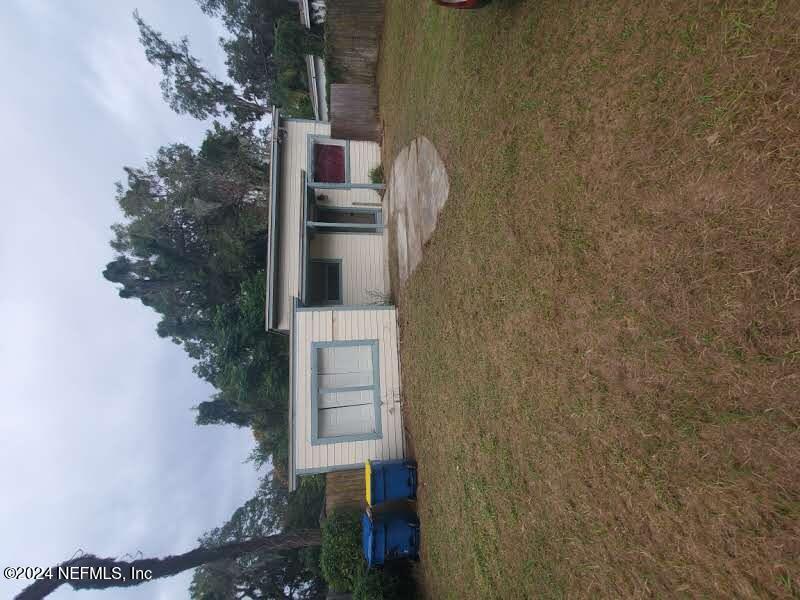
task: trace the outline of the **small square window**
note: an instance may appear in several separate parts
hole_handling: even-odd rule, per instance
[[[314,142],[313,147],[313,181],[320,183],[346,183],[346,165],[345,146],[336,144],[327,144]]]
[[[311,259],[308,286],[311,305],[318,305],[341,304],[343,300],[342,297],[342,276],[341,269],[342,265],[340,260]]]

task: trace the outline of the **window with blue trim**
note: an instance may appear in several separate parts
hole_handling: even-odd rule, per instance
[[[346,186],[349,182],[349,146],[347,140],[339,140],[328,137],[310,134],[308,140],[308,170],[310,183],[331,185],[335,187],[340,186]]]
[[[322,223],[358,224],[373,225],[378,225],[383,223],[380,219],[381,214],[380,209],[369,208],[365,209],[358,207],[348,207],[328,206],[316,204],[315,209],[314,221]]]
[[[312,347],[312,378],[313,384],[312,443],[325,443],[374,439],[381,436],[380,417],[378,347],[377,341],[317,342]]]
[[[342,259],[311,259],[308,285],[310,305],[337,305],[343,303],[342,274]]]

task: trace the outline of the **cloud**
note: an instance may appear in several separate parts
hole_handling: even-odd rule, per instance
[[[160,88],[161,74],[157,67],[148,63],[138,39],[139,33],[130,13],[122,16],[117,10],[113,16],[105,19],[104,25],[87,31],[82,48],[87,67],[82,83],[87,93],[101,110],[112,116],[129,136],[145,153],[152,152],[153,141],[163,139],[166,131],[177,133],[175,141],[187,141],[184,135],[208,128],[210,121],[201,124],[187,115],[176,115],[164,101]],[[192,37],[192,51],[213,74],[224,78],[226,67],[216,40],[224,29],[220,21],[206,17],[194,3],[188,4],[174,3],[156,4],[142,8],[142,16],[169,39],[177,39],[188,33],[184,27],[190,26],[197,31]]]
[[[0,108],[6,119],[6,142],[0,149],[4,175],[4,219],[0,220],[0,378],[0,407],[0,451],[6,470],[0,504],[0,563],[46,565],[68,558],[78,548],[112,557],[138,551],[149,557],[188,550],[205,530],[221,524],[255,489],[258,474],[243,461],[254,444],[249,432],[228,427],[195,427],[190,409],[212,391],[191,372],[192,363],[178,346],[155,336],[156,315],[136,301],[123,301],[100,273],[110,255],[108,226],[120,217],[114,205],[112,184],[125,164],[140,164],[161,144],[178,141],[197,144],[207,125],[173,114],[160,98],[158,72],[145,61],[132,19],[133,1],[58,3],[20,0],[0,4],[0,54],[6,57]],[[141,0],[143,15],[151,14],[168,31],[208,37],[212,28],[191,0]],[[184,598],[190,573],[129,590],[80,594],[81,600]],[[17,582],[0,581],[0,596],[9,597],[23,587]],[[74,598],[70,588],[63,588],[54,598]]]
[[[116,119],[130,139],[139,140],[146,152],[152,147],[153,140],[157,139],[164,117],[165,107],[159,92],[159,79],[152,66],[147,63],[137,42],[130,43],[130,35],[121,37],[115,33],[104,32],[92,35],[85,47],[86,60],[89,68],[82,82],[87,93],[100,108]]]
[[[45,29],[49,31],[52,27],[60,13],[61,9],[57,3],[48,2],[47,0],[14,0],[12,4],[22,17],[26,19],[37,27]]]

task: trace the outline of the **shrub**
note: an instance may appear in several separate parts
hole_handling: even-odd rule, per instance
[[[384,591],[385,584],[383,573],[375,570],[370,570],[365,572],[356,582],[353,589],[353,600],[387,600]]]
[[[409,563],[404,562],[388,564],[382,569],[365,571],[355,584],[353,591],[353,600],[413,600],[416,596],[416,588]]]
[[[305,58],[305,54],[321,55],[323,51],[323,37],[303,27],[297,18],[285,16],[278,19],[275,29],[275,37],[273,53],[277,71],[272,88],[272,101],[281,107],[283,113],[289,116],[313,118],[313,109],[308,92]]]
[[[384,174],[383,165],[379,165],[374,168],[370,170],[369,175],[370,181],[374,184],[384,183]]]
[[[340,592],[348,592],[353,590],[357,581],[362,578],[365,570],[365,563],[361,546],[361,537],[360,514],[355,511],[334,511],[324,522],[322,528],[322,542],[320,563],[324,579],[333,590]]]
[[[325,479],[323,475],[301,477],[296,491],[290,493],[285,520],[285,528],[290,529],[311,529],[319,526],[319,516],[324,503],[325,493]]]

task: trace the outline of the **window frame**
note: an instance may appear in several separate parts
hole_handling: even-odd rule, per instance
[[[375,339],[360,340],[333,341],[321,342],[311,342],[311,437],[310,442],[312,446],[336,443],[376,440],[382,438],[382,427],[381,410],[379,341]],[[319,433],[319,396],[320,392],[318,376],[318,350],[322,348],[355,347],[368,346],[371,350],[373,382],[372,386],[357,386],[361,389],[372,389],[374,402],[373,406],[374,426],[372,433],[321,437]],[[340,388],[325,388],[329,390],[339,390]]]
[[[308,134],[307,143],[307,165],[308,183],[312,186],[323,186],[327,188],[347,187],[351,187],[350,158],[349,140],[336,139],[329,136],[314,134]],[[315,178],[314,148],[315,144],[329,145],[334,146],[340,146],[344,148],[345,167],[344,182],[331,182],[317,181]]]
[[[372,214],[374,223],[369,224],[337,222],[330,222],[311,220],[307,220],[306,225],[316,232],[321,233],[382,235],[384,231],[384,220],[382,208],[376,207],[344,206],[315,203],[313,213],[314,218],[317,218],[319,211],[325,211],[345,213],[347,212]]]
[[[354,224],[354,222],[340,221],[327,221],[322,219],[321,213],[325,212],[334,213],[349,213],[371,215],[373,222],[361,225],[368,225],[377,228],[383,226],[382,209],[377,207],[345,206],[323,204],[315,203],[314,218],[315,223],[342,225]]]

